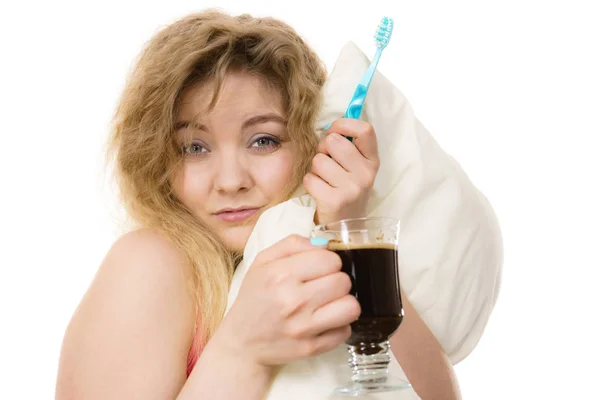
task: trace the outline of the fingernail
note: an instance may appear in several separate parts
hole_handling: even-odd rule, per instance
[[[311,245],[320,247],[324,247],[328,245],[329,240],[327,238],[319,237],[312,237],[310,240]]]

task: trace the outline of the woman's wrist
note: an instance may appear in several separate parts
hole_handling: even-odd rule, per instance
[[[263,376],[270,379],[276,367],[270,365],[266,365],[262,363],[248,351],[244,344],[237,340],[231,335],[225,335],[222,329],[215,333],[207,345],[206,350],[213,352],[223,358],[231,361],[232,364],[240,365],[247,370],[258,376]]]
[[[261,364],[251,357],[247,352],[239,351],[239,346],[235,345],[228,336],[215,334],[207,344],[177,400],[199,399],[200,394],[208,398],[231,399],[243,398],[250,400],[259,400],[265,397],[274,375],[274,367]]]

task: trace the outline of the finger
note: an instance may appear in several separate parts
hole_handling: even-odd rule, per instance
[[[253,265],[266,265],[280,259],[288,257],[292,255],[315,249],[315,247],[311,244],[309,239],[298,235],[290,235],[271,246],[265,249],[258,254],[253,263]]]
[[[351,281],[347,273],[339,271],[330,274],[308,282],[303,286],[302,291],[305,292],[307,298],[309,299],[307,304],[311,310],[315,310],[348,294],[351,288]]]
[[[327,131],[328,134],[334,132],[344,136],[348,136],[355,139],[353,143],[364,157],[370,160],[375,161],[379,160],[378,153],[376,136],[372,126],[366,122],[354,119],[343,118],[334,121],[330,128]]]
[[[335,160],[321,153],[319,153],[314,156],[312,163],[312,168],[311,172],[326,182],[332,187],[339,188],[345,186],[350,178],[349,173]]]
[[[355,145],[338,133],[330,133],[326,139],[327,150],[332,159],[343,168],[347,172],[361,171],[365,170],[364,164],[366,160],[365,158]]]
[[[310,326],[310,330],[316,333],[348,325],[359,318],[361,312],[359,303],[354,296],[348,294],[339,299],[329,303],[315,310],[311,319]]]
[[[325,136],[324,138],[320,140],[318,145],[317,148],[316,153],[321,153],[329,156],[328,144],[327,137],[329,136]]]
[[[335,253],[324,248],[319,248],[313,247],[312,250],[290,255],[283,260],[279,260],[270,264],[274,268],[281,269],[282,272],[296,276],[297,279],[303,282],[309,282],[340,271],[342,265],[340,257]]]
[[[304,187],[311,196],[316,199],[329,199],[334,198],[336,189],[331,186],[325,181],[318,176],[312,173],[308,173],[304,178],[303,183]]]
[[[330,351],[334,349],[344,342],[349,338],[351,334],[351,330],[350,326],[343,326],[338,328],[337,328],[326,331],[318,335],[314,340],[313,347],[314,345],[314,351],[313,355],[324,353]]]

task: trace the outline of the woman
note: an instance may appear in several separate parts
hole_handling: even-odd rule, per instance
[[[364,215],[367,199],[379,167],[375,131],[365,122],[344,119],[335,121],[319,144],[313,129],[320,105],[320,91],[327,75],[319,59],[290,27],[271,18],[234,17],[211,11],[184,18],[158,33],[145,49],[126,87],[116,113],[112,143],[123,202],[137,227],[116,241],[108,253],[68,327],[63,344],[57,386],[57,399],[135,398],[152,399],[263,399],[277,366],[331,350],[345,341],[350,333],[349,324],[361,313],[356,299],[349,295],[350,283],[337,256],[301,237],[289,237],[260,253],[246,277],[232,308],[222,320],[231,276],[256,221],[263,211],[290,198],[302,184],[317,202],[316,223]],[[405,300],[405,319],[392,339],[392,350],[419,396],[424,399],[453,399],[460,398],[452,369],[441,347],[409,302]],[[354,136],[352,144],[342,136]]]

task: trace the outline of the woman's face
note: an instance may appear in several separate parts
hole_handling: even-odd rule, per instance
[[[224,81],[216,105],[210,112],[206,112],[213,95],[213,83],[191,87],[182,94],[180,107],[175,122],[175,128],[184,153],[184,162],[173,183],[175,194],[202,222],[216,233],[230,250],[242,250],[258,218],[263,211],[283,201],[293,174],[294,146],[287,133],[282,95],[272,89],[259,77],[242,72],[229,74]]]

